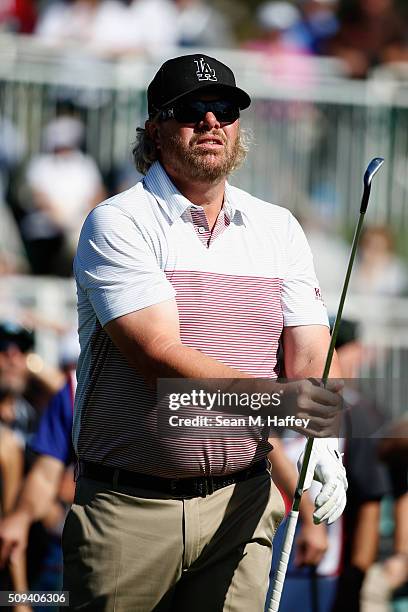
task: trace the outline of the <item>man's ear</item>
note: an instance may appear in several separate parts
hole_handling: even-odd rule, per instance
[[[155,142],[157,148],[160,148],[159,126],[156,122],[153,122],[149,120],[147,120],[145,124],[145,129],[147,133],[151,140]]]

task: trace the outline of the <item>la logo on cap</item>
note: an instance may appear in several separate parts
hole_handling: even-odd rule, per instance
[[[217,78],[215,74],[215,69],[212,69],[208,63],[204,61],[204,58],[200,58],[199,60],[193,60],[196,64],[197,68],[196,74],[199,81],[217,81]]]

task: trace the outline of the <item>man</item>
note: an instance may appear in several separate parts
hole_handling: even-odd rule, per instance
[[[3,320],[0,324],[0,421],[10,427],[15,433],[23,447],[30,438],[38,420],[38,412],[63,385],[65,381],[65,375],[59,369],[44,363],[41,357],[34,352],[35,336],[33,331],[13,321]]]
[[[138,169],[147,174],[143,181],[92,210],[83,227],[74,264],[77,285],[81,355],[79,360],[73,434],[79,465],[76,495],[63,532],[64,588],[70,591],[70,609],[104,611],[262,611],[265,603],[273,535],[284,514],[283,502],[266,469],[265,458],[270,449],[267,432],[248,426],[243,437],[225,434],[217,438],[204,431],[169,433],[167,408],[157,404],[156,391],[159,379],[200,379],[208,387],[208,379],[220,379],[220,389],[269,393],[282,391],[282,402],[292,414],[301,415],[314,410],[307,432],[327,436],[339,411],[338,383],[325,390],[305,381],[282,385],[276,383],[278,342],[283,341],[286,376],[302,378],[321,374],[329,340],[327,317],[314,274],[309,250],[301,229],[287,210],[264,203],[228,184],[226,178],[245,156],[238,114],[251,103],[248,94],[236,86],[233,72],[218,60],[199,54],[170,59],[161,67],[148,88],[148,119],[144,130],[139,129],[134,153]],[[311,467],[325,485],[316,500],[315,521],[334,520],[344,508],[346,483],[340,458],[324,444],[319,444]],[[331,375],[340,373],[335,362]]]
[[[17,504],[10,507],[10,511],[6,517],[0,517],[0,571],[10,559],[12,565],[15,560],[25,555],[29,539],[29,534],[32,524],[41,521],[46,529],[46,539],[43,531],[35,535],[41,538],[40,551],[36,537],[30,540],[28,555],[35,567],[30,576],[30,587],[35,590],[60,590],[62,581],[62,561],[61,538],[62,525],[68,506],[72,503],[74,489],[73,472],[71,468],[75,460],[74,450],[72,444],[72,428],[74,396],[76,385],[75,369],[79,354],[79,345],[76,334],[71,330],[62,337],[59,347],[59,365],[64,374],[65,385],[54,395],[40,419],[35,432],[28,445],[30,453],[30,468],[19,494]],[[33,453],[37,457],[32,460]]]
[[[394,529],[393,540],[393,547],[390,556],[374,564],[367,573],[362,587],[361,598],[361,612],[387,612],[391,610],[405,610],[408,602],[408,418],[404,413],[403,416],[395,421],[390,423],[386,430],[384,437],[380,440],[378,450],[380,459],[385,462],[390,479],[390,488],[394,503],[393,508]]]
[[[69,375],[66,384],[53,398],[41,418],[36,431],[28,446],[37,456],[27,475],[16,506],[11,514],[0,521],[0,568],[11,557],[11,561],[26,550],[30,526],[36,521],[47,519],[47,523],[55,523],[61,509],[58,503],[53,507],[62,483],[65,469],[74,462],[74,453],[71,440],[73,404],[75,380],[73,375]],[[69,489],[69,484],[65,482],[65,490]],[[68,494],[68,502],[73,501]]]
[[[0,423],[0,525],[2,521],[2,517],[7,515],[12,509],[18,494],[23,479],[24,457],[20,442],[13,432],[7,427]],[[25,573],[25,559],[17,556],[7,569],[2,567],[0,562],[0,590],[27,590],[27,585]],[[17,612],[27,612],[27,608],[21,606]]]
[[[81,150],[84,133],[84,127],[80,120],[68,114],[61,114],[46,124],[43,130],[43,152],[32,157],[27,167],[25,176],[29,193],[29,205],[20,226],[28,253],[33,274],[65,276],[72,276],[72,261],[82,223],[88,213],[105,195],[102,178],[96,163],[92,157]]]
[[[32,405],[25,399],[24,394],[26,392],[30,376],[27,357],[34,345],[34,336],[31,331],[15,323],[3,320],[0,324],[0,421],[13,429],[23,447],[34,429],[37,418],[36,412]]]

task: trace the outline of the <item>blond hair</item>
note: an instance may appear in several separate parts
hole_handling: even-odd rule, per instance
[[[149,135],[146,129],[137,126],[136,133],[136,139],[133,145],[132,151],[135,167],[141,174],[146,175],[152,164],[160,158],[158,149],[154,140]],[[246,129],[240,128],[239,132],[238,153],[235,163],[231,171],[234,171],[241,166],[244,161],[249,150],[252,139],[252,135],[250,131]]]

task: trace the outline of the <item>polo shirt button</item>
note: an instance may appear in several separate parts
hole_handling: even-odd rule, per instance
[[[201,234],[205,233],[206,230],[205,227],[201,226],[198,228],[198,232]]]

